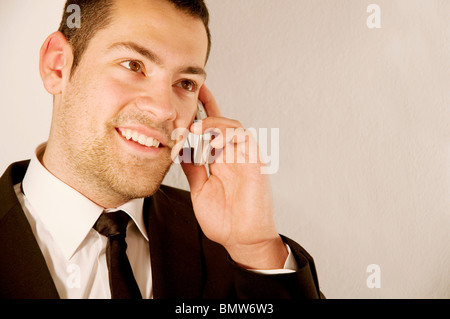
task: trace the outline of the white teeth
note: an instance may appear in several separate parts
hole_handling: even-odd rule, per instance
[[[152,137],[148,137],[142,134],[139,134],[138,132],[127,129],[128,130],[122,130],[121,132],[122,136],[126,138],[128,140],[132,140],[142,145],[149,147],[153,147],[157,148],[160,146],[160,142]]]
[[[153,138],[149,137],[150,138],[146,138],[145,142],[144,140],[144,145],[148,147],[149,147],[153,146],[154,140]]]

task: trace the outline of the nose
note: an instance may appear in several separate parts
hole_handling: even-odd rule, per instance
[[[155,122],[162,122],[171,121],[175,120],[176,116],[176,111],[172,99],[171,92],[172,87],[167,84],[165,88],[163,85],[159,85],[156,87],[152,87],[152,89],[137,97],[135,102],[138,109],[152,117]]]

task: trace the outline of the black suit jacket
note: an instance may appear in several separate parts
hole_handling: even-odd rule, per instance
[[[207,239],[202,232],[195,218],[188,192],[165,186],[161,186],[155,194],[144,201],[144,216],[150,240],[151,261],[154,298],[158,299],[173,298],[200,299],[239,298],[317,298],[321,297],[313,259],[301,246],[286,237],[282,238],[291,248],[299,267],[298,271],[290,274],[270,275],[257,274],[243,269],[232,262],[224,247]],[[0,298],[59,298],[58,294],[43,256],[14,190],[13,186],[23,180],[29,161],[13,163],[0,179]]]

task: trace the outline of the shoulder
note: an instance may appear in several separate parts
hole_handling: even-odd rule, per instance
[[[150,211],[150,215],[152,215],[158,219],[165,220],[169,219],[172,217],[181,218],[186,221],[195,222],[195,215],[193,209],[190,192],[165,185],[161,185],[157,192],[147,199],[144,203],[144,211]]]
[[[16,184],[22,181],[30,162],[30,160],[23,160],[25,161],[15,162],[9,165],[2,175],[1,178],[5,183],[12,184]]]
[[[159,196],[182,205],[192,206],[191,197],[190,192],[188,191],[172,187],[165,185],[161,185],[157,193]]]
[[[29,160],[25,161],[17,162],[10,165],[5,171],[2,175],[0,179],[0,219],[6,213],[14,206],[19,204],[19,200],[17,199],[16,192],[14,189],[14,185],[21,183],[24,177],[29,164]]]

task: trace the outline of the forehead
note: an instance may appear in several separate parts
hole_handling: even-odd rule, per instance
[[[173,4],[166,0],[115,0],[112,8],[111,21],[107,28],[101,30],[94,36],[95,42],[105,44],[123,41],[129,41],[139,43],[154,50],[160,55],[169,59],[176,57],[180,58],[180,55],[184,55],[184,58],[195,59],[193,62],[205,64],[208,44],[206,29],[201,19],[191,16],[175,7]]]

